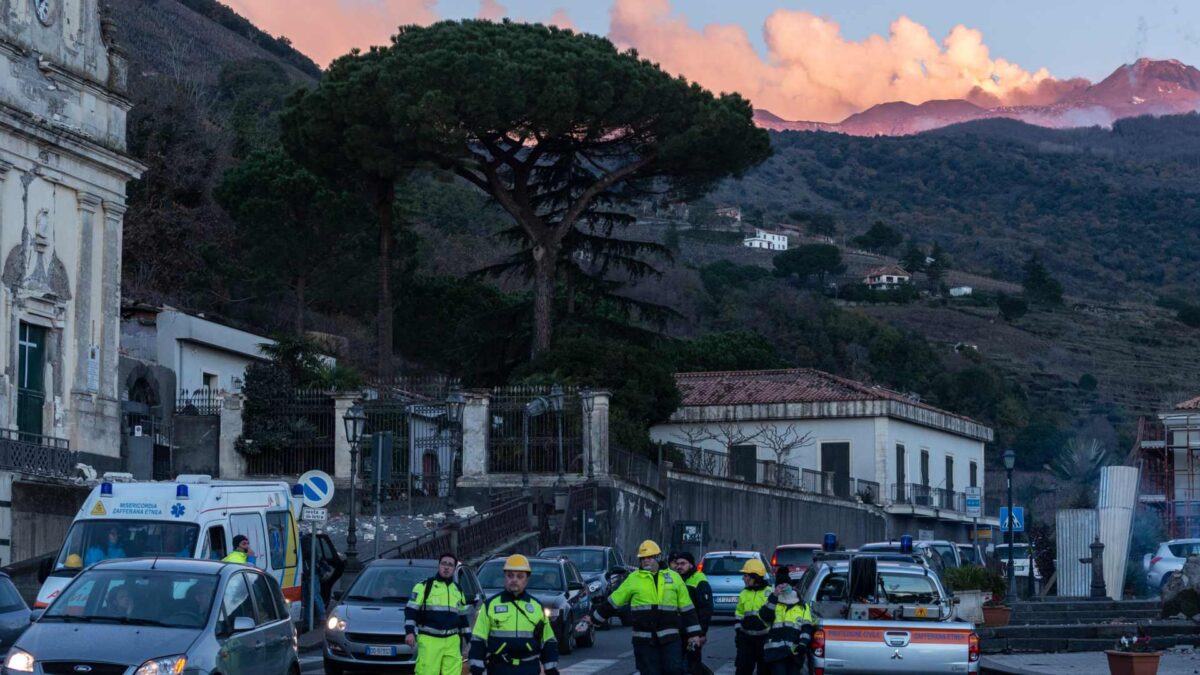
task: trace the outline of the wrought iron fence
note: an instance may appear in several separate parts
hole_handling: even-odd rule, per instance
[[[943,488],[932,488],[926,485],[910,483],[894,484],[892,486],[892,502],[898,504],[906,504],[966,513],[966,496],[964,492],[959,492]]]
[[[725,453],[694,447],[675,444],[670,444],[674,451],[681,457],[682,461],[680,468],[687,472],[724,478],[729,477],[729,456]]]
[[[220,414],[222,399],[218,392],[210,388],[201,388],[193,391],[181,390],[176,398],[175,405],[175,415],[201,416],[215,416]]]
[[[75,474],[75,452],[69,450],[69,442],[65,439],[35,435],[7,429],[0,429],[0,467],[16,472],[47,477],[69,477]],[[29,442],[30,437],[35,437],[43,443]]]
[[[822,472],[810,469],[801,469],[801,482],[800,489],[801,491],[830,496],[834,496],[834,474],[831,472]]]
[[[562,473],[583,474],[585,470],[583,451],[584,422],[583,405],[578,389],[574,387],[557,388],[545,386],[516,386],[494,388],[491,397],[491,427],[488,442],[488,469],[490,473]]]
[[[768,460],[757,460],[756,482],[765,485],[795,490],[800,488],[800,469],[797,467]]]
[[[461,452],[462,440],[461,419],[453,419],[446,401],[450,389],[457,386],[457,380],[432,379],[409,381],[374,390],[376,395],[363,403],[368,438],[364,438],[361,470],[369,485],[373,485],[378,464],[375,450],[386,448],[386,443],[377,446],[376,439],[390,435],[390,455],[383,458],[382,467],[386,475],[381,476],[379,496],[381,511],[393,512],[405,504],[410,511],[441,508],[453,489],[454,480],[461,474]],[[373,491],[366,490],[367,502],[372,501]]]
[[[246,454],[247,474],[259,476],[270,475],[288,476],[301,474],[313,468],[332,473],[334,469],[335,439],[340,421],[336,419],[334,399],[326,392],[311,390],[297,390],[288,398],[254,403],[254,415],[246,425],[259,425],[286,437],[286,448],[282,450]]]
[[[882,500],[881,486],[878,482],[861,479],[852,479],[851,484],[852,494],[858,498],[864,503],[869,504],[880,504]]]
[[[660,468],[648,459],[617,448],[610,448],[609,455],[609,466],[610,472],[633,482],[663,493]]]

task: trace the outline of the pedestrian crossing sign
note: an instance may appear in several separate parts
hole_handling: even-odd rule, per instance
[[[1023,507],[1014,506],[1010,517],[1009,511],[1008,507],[1001,507],[999,518],[1001,531],[1006,532],[1022,532],[1025,530],[1024,525],[1024,511]]]

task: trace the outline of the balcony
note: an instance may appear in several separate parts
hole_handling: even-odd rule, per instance
[[[942,488],[933,488],[927,485],[912,483],[891,483],[891,507],[909,507],[927,509],[933,512],[951,512],[967,518],[966,493]],[[984,520],[989,511],[981,508],[982,512],[979,517]]]
[[[783,489],[869,504],[881,504],[883,496],[880,484],[874,481],[840,476],[834,472],[823,472],[768,460],[756,460],[752,462],[731,462],[727,453],[699,448],[670,444],[676,459],[672,468],[676,471],[739,481],[766,487]]]

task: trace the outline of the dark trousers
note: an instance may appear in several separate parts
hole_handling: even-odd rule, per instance
[[[641,675],[684,675],[683,654],[678,641],[674,641],[664,644],[635,644],[633,647],[636,667]]]
[[[767,663],[770,675],[799,675],[802,668],[800,658],[798,657],[791,657]]]
[[[536,660],[523,662],[515,666],[508,662],[497,659],[487,661],[486,675],[538,675],[541,671],[540,662]]]
[[[682,641],[681,645],[684,650],[685,672],[689,675],[704,675],[708,672],[704,666],[702,660],[702,647],[697,646],[689,650],[687,641]]]
[[[758,675],[770,675],[767,666],[763,659],[764,645],[766,641],[766,636],[748,636],[739,634],[736,640],[736,648],[735,669],[736,675],[751,675],[757,670]]]

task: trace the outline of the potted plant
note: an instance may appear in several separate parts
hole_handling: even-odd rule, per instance
[[[1152,650],[1150,637],[1139,623],[1136,635],[1121,637],[1117,642],[1114,649],[1106,650],[1110,675],[1153,675],[1157,673],[1161,652]]]
[[[945,570],[942,577],[950,591],[958,598],[957,615],[960,620],[991,626],[1007,625],[1011,617],[1011,609],[1002,604],[1006,581],[998,573],[980,566],[969,565]]]

